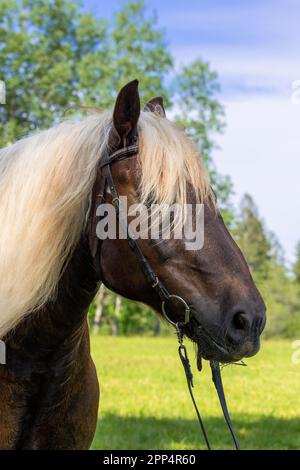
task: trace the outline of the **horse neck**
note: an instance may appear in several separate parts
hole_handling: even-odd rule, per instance
[[[0,413],[7,425],[0,435],[0,448],[88,448],[94,435],[98,403],[98,389],[96,376],[91,362],[87,316],[88,307],[96,291],[98,284],[85,242],[82,240],[78,245],[59,283],[56,300],[47,304],[44,308],[27,316],[18,327],[5,338],[6,348],[6,365],[0,368],[0,396],[5,398],[0,405]],[[68,431],[64,433],[64,425]]]
[[[48,302],[40,311],[30,313],[14,331],[13,334],[9,334],[7,340],[8,350],[7,354],[9,362],[9,351],[11,347],[17,353],[18,362],[23,359],[34,362],[38,359],[43,363],[43,358],[48,361],[57,356],[61,358],[64,354],[68,357],[77,351],[82,340],[86,335],[88,330],[87,319],[88,308],[99,286],[99,282],[93,266],[91,256],[86,242],[83,237],[78,244],[59,282],[55,300]]]

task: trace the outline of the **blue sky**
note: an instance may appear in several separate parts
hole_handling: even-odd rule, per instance
[[[244,191],[252,194],[268,229],[274,231],[285,249],[287,261],[293,261],[295,244],[300,237],[300,154],[300,105],[292,101],[292,83],[300,78],[300,0],[181,0],[144,0],[148,10],[156,10],[159,24],[165,31],[168,44],[177,64],[186,63],[200,56],[209,62],[219,74],[222,91],[220,98],[225,107],[227,124],[224,135],[218,138],[219,149],[213,153],[218,170],[232,177],[235,191],[233,202],[237,205]],[[84,0],[85,9],[90,9],[98,16],[109,18],[125,2],[120,0],[110,2],[98,0]]]

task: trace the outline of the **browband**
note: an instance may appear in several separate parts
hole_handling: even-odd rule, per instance
[[[112,154],[107,154],[103,157],[101,159],[99,163],[99,167],[101,170],[104,166],[113,164],[114,162],[125,159],[137,153],[139,148],[137,143],[130,145],[116,151]]]

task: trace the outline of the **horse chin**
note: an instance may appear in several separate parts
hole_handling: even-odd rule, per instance
[[[246,341],[238,347],[234,348],[218,343],[210,337],[209,340],[203,338],[197,341],[198,354],[197,355],[197,362],[198,370],[201,370],[202,366],[202,358],[206,360],[213,361],[217,361],[221,363],[231,363],[240,361],[244,358],[254,356],[258,352],[260,348],[260,344],[259,340],[253,341]]]
[[[198,351],[197,358],[197,362],[198,370],[201,370],[201,366],[202,358],[209,361],[216,361],[222,363],[228,363],[240,361],[245,355],[235,352],[234,352],[221,345],[212,343],[208,344],[202,341],[197,343]]]
[[[245,355],[239,348],[236,350],[229,345],[223,343],[215,339],[215,335],[211,332],[199,325],[197,321],[193,321],[188,325],[186,325],[184,332],[187,337],[197,346],[197,366],[200,371],[202,367],[202,359],[210,361],[217,361],[223,363],[235,362],[241,360]]]

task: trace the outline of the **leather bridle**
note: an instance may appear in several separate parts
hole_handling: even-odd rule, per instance
[[[127,241],[136,258],[141,269],[146,279],[161,300],[161,310],[164,317],[169,323],[175,327],[179,344],[178,351],[185,373],[189,391],[198,419],[204,439],[209,450],[211,449],[205,428],[193,394],[193,376],[186,348],[183,342],[184,335],[183,329],[190,321],[192,313],[188,304],[182,297],[170,293],[164,284],[153,270],[149,262],[143,253],[136,239],[131,236],[128,226],[126,226]],[[105,197],[108,190],[111,196],[111,201],[119,218],[119,224],[124,220],[124,216],[118,193],[115,185],[110,166],[117,162],[128,158],[137,154],[139,149],[136,136],[130,145],[126,145],[126,139],[122,148],[110,154],[103,155],[100,160],[93,192],[94,195],[90,212],[90,218],[88,234],[91,251],[97,269],[101,270],[100,263],[100,254],[101,244],[99,239],[96,234],[97,208],[101,203],[105,202]],[[212,379],[216,388],[225,419],[233,438],[236,450],[240,449],[237,439],[228,411],[223,388],[219,362],[214,361],[210,361],[210,365],[212,373]],[[184,313],[182,321],[173,321],[166,312],[166,306],[173,299],[182,304]]]

